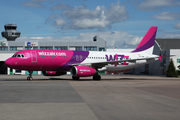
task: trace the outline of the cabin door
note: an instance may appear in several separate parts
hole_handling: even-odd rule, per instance
[[[31,55],[31,62],[33,63],[37,62],[37,55],[35,51],[30,51]]]

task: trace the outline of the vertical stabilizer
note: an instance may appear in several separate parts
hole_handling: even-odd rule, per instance
[[[155,39],[157,30],[157,27],[155,26],[154,26],[150,27],[150,28],[146,34],[138,45],[135,50],[131,51],[134,52],[142,52],[147,50],[154,46]]]

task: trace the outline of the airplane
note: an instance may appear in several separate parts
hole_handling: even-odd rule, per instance
[[[25,70],[29,72],[29,77],[28,75],[27,80],[33,80],[32,75],[33,71],[42,71],[43,75],[48,76],[56,76],[65,75],[69,70],[72,74],[72,79],[77,80],[79,80],[81,76],[82,77],[86,77],[93,76],[93,80],[101,80],[101,76],[97,73],[104,71],[114,72],[124,70],[130,69],[147,64],[148,64],[157,60],[161,60],[163,56],[155,55],[153,53],[153,49],[157,30],[157,26],[152,26],[145,35],[136,48],[136,49],[128,53],[111,52],[99,51],[84,51],[62,50],[48,50],[38,49],[24,50],[17,52],[10,58],[5,61],[5,65],[10,68],[15,69],[21,70]]]

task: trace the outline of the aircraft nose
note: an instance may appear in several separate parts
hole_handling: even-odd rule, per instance
[[[5,65],[8,67],[12,66],[12,60],[11,59],[7,59],[5,62]]]

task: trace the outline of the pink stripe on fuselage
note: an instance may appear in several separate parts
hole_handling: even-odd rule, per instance
[[[46,69],[49,67],[57,68],[58,67],[62,66],[68,62],[71,58],[73,55],[73,51],[67,50],[69,51],[63,50],[38,50],[37,53],[38,56],[40,56],[38,59],[38,63],[39,61],[41,65],[46,64],[46,68],[43,68]]]
[[[33,49],[35,50],[26,50],[20,51],[14,54],[22,54],[26,57],[24,58],[17,58],[19,57],[9,58],[13,61],[16,61],[17,65],[18,66],[14,65],[13,68],[23,70],[28,70],[41,71],[52,70],[57,69],[57,68],[62,66],[68,62],[72,57],[73,55],[73,51],[67,50],[37,50]],[[38,59],[32,59],[32,51],[37,53],[35,54],[37,58]],[[37,61],[32,61],[35,60]],[[33,57],[35,57],[34,55]]]

